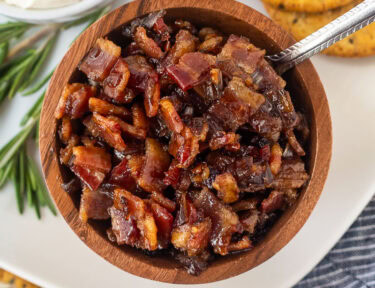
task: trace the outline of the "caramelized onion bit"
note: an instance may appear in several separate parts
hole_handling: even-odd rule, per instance
[[[283,152],[282,149],[278,143],[276,143],[272,146],[271,153],[271,154],[269,162],[270,168],[273,174],[276,175],[278,174],[281,168],[282,160],[282,156]]]
[[[173,104],[168,98],[163,98],[160,102],[161,111],[163,118],[167,125],[170,130],[175,133],[181,133],[184,127],[184,125]]]
[[[138,46],[149,56],[153,58],[159,59],[163,57],[164,54],[160,48],[157,44],[153,39],[148,37],[146,31],[144,27],[138,27],[135,32],[134,39]]]

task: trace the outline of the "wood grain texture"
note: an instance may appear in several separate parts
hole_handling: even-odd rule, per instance
[[[331,155],[332,145],[331,122],[329,109],[325,93],[319,78],[311,62],[307,61],[286,74],[285,77],[289,84],[288,88],[298,109],[303,111],[307,114],[312,132],[309,146],[308,167],[311,178],[307,186],[302,192],[297,204],[286,212],[271,230],[263,241],[251,251],[242,254],[223,257],[211,264],[207,271],[196,277],[189,275],[171,259],[159,257],[151,258],[129,247],[118,247],[107,240],[103,225],[97,222],[82,223],[78,216],[78,198],[71,197],[61,187],[65,171],[59,165],[57,157],[56,122],[53,115],[64,86],[70,81],[74,81],[76,76],[75,68],[96,40],[135,18],[156,10],[166,9],[168,19],[184,18],[199,26],[212,26],[228,34],[232,33],[249,37],[254,44],[272,53],[278,52],[294,43],[288,33],[263,15],[248,7],[232,0],[145,0],[130,3],[121,7],[99,20],[78,38],[66,54],[56,70],[50,83],[43,106],[40,129],[40,153],[45,177],[50,193],[63,217],[73,230],[90,248],[113,264],[126,271],[141,277],[172,283],[206,283],[226,279],[247,271],[269,259],[289,242],[305,223],[318,200],[327,176]]]

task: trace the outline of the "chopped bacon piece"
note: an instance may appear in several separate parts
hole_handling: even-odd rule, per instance
[[[62,119],[62,122],[61,127],[59,131],[60,140],[66,145],[72,136],[73,130],[72,124],[70,118],[66,116],[65,115]]]
[[[190,128],[185,126],[181,134],[173,134],[169,145],[169,153],[175,157],[178,162],[178,166],[176,167],[182,168],[186,168],[190,166],[194,161],[196,157],[199,153],[199,138],[193,134]]]
[[[179,208],[176,215],[175,220],[175,226],[180,226],[186,223],[193,224],[197,222],[198,221],[203,220],[203,215],[198,215],[198,211],[197,210],[189,198],[186,193],[182,193],[177,197],[177,201]]]
[[[129,103],[132,99],[127,98],[127,93],[126,89],[130,76],[130,72],[128,66],[126,62],[123,58],[119,58],[109,74],[105,79],[103,83],[104,91],[105,95],[109,97],[118,103],[123,104]]]
[[[176,203],[173,201],[165,197],[162,193],[152,192],[151,197],[151,199],[160,205],[165,208],[170,212],[174,212],[176,208]]]
[[[288,137],[288,142],[292,147],[297,154],[297,155],[301,156],[305,156],[306,154],[304,150],[301,146],[296,138],[296,137],[293,131],[292,130],[288,130],[286,133],[287,139]]]
[[[256,92],[245,86],[245,84],[239,77],[234,77],[228,84],[224,91],[224,95],[219,102],[211,106],[208,110],[211,116],[218,120],[225,127],[233,131],[237,130],[242,125],[248,122],[251,115],[255,113],[265,100],[264,96]]]
[[[158,111],[160,96],[160,84],[159,82],[154,80],[154,78],[149,78],[147,81],[146,88],[144,96],[144,104],[147,116],[151,118],[156,116]]]
[[[205,215],[211,218],[213,227],[212,232],[210,238],[210,242],[213,248],[215,253],[222,255],[228,254],[228,247],[231,241],[232,233],[240,232],[242,227],[239,221],[238,215],[216,198],[216,196],[205,187],[201,192],[195,192],[189,193],[193,200],[194,205],[199,209],[202,209]]]
[[[104,139],[108,144],[114,148],[119,151],[125,151],[126,146],[121,136],[121,128],[118,123],[105,117],[104,117],[97,113],[93,113],[93,116],[88,118],[84,119],[83,123],[90,132],[94,137],[100,137]]]
[[[130,56],[135,55],[144,54],[143,50],[136,44],[138,43],[133,42],[129,44],[125,49],[125,55],[129,55]]]
[[[163,57],[165,55],[157,44],[153,39],[148,37],[146,31],[144,27],[138,27],[135,32],[134,39],[138,46],[149,56],[153,58],[159,59]]]
[[[190,33],[189,31],[185,30],[181,30],[177,33],[176,37],[176,41],[174,45],[168,53],[168,54],[161,64],[165,67],[166,67],[173,64],[177,64],[179,60],[183,55],[187,53],[193,52],[195,51],[196,43],[197,38]]]
[[[98,113],[104,116],[112,115],[116,115],[125,119],[130,119],[130,112],[127,108],[114,105],[98,98],[92,97],[89,100],[89,110],[94,113]]]
[[[147,86],[147,82],[148,78],[153,78],[156,83],[158,80],[158,75],[151,65],[150,65],[145,57],[138,55],[132,55],[134,56],[129,56],[123,59],[127,62],[131,75],[128,84],[129,87],[134,89],[138,92],[145,92]]]
[[[149,125],[149,123],[144,110],[142,106],[138,103],[135,103],[132,107],[131,109],[133,118],[133,125],[138,128],[143,130],[148,131]]]
[[[73,165],[72,167],[71,165],[71,169],[78,178],[93,191],[97,190],[103,181],[104,181],[105,175],[103,172],[80,166]]]
[[[170,130],[175,133],[180,133],[184,129],[184,125],[173,104],[172,101],[167,98],[163,98],[160,102],[161,112],[165,122]]]
[[[76,135],[71,135],[73,136],[69,139],[66,147],[60,149],[60,163],[66,165],[68,165],[73,154],[73,147],[78,145],[80,141],[80,137]]]
[[[226,133],[223,131],[221,131],[217,133],[216,134],[213,138],[212,137],[209,143],[209,146],[212,151],[220,149],[224,147],[234,145],[238,143],[239,145],[239,136],[232,132]]]
[[[265,213],[270,213],[275,211],[281,209],[284,203],[284,196],[283,192],[273,190],[267,198],[262,201],[261,206],[261,211]]]
[[[165,172],[165,176],[163,180],[163,183],[168,186],[170,185],[175,188],[176,188],[179,181],[181,172],[181,168],[178,167],[178,162],[174,159],[173,159],[167,172]]]
[[[210,55],[197,52],[192,53],[187,53],[183,55],[180,59],[178,64],[169,66],[167,68],[168,75],[173,78],[180,87],[182,89],[185,91],[191,88],[196,85],[206,77],[209,73],[210,67],[215,64],[215,56]]]
[[[114,121],[118,123],[122,131],[129,135],[133,137],[141,140],[146,139],[146,136],[147,132],[132,125],[127,123],[119,118],[115,116],[109,116],[108,119]]]
[[[260,213],[258,210],[254,209],[250,210],[240,216],[240,221],[243,227],[244,231],[246,231],[252,234],[254,233],[257,225],[258,225],[260,219]]]
[[[161,35],[161,40],[163,41],[167,41],[170,37],[170,29],[165,23],[163,19],[164,18],[158,18],[153,26],[153,29],[157,34]]]
[[[245,84],[242,79],[241,79],[237,77],[233,77],[233,78],[228,84],[227,88],[231,93],[234,97],[242,101],[246,104],[253,110],[258,110],[261,105],[265,102],[265,98],[263,95],[256,92],[245,86]]]
[[[157,227],[151,210],[142,199],[134,195],[126,190],[115,189],[114,194],[114,207],[125,212],[126,212],[126,218],[128,219],[133,216],[136,220],[137,226],[140,232],[140,238],[138,242],[134,245],[139,248],[146,249],[152,251],[157,249],[158,244],[157,237],[158,228]]]
[[[262,106],[261,107],[255,114],[254,114],[250,117],[249,122],[250,125],[253,131],[275,142],[277,142],[279,139],[280,134],[282,130],[283,126],[281,118],[277,116],[271,115],[268,113],[264,112]]]
[[[84,185],[82,193],[80,204],[79,215],[80,219],[84,222],[88,222],[88,219],[93,219],[104,220],[110,218],[110,215],[108,214],[108,210],[113,204],[113,200],[106,195],[97,190],[94,191],[85,186]]]
[[[69,116],[73,119],[77,119],[82,117],[88,110],[88,106],[89,98],[94,96],[96,93],[96,89],[95,87],[79,83],[74,83],[72,84],[67,84],[64,89],[55,112],[55,119],[61,119],[65,115]]]
[[[145,161],[145,157],[144,156],[136,155],[132,155],[128,160],[128,166],[130,170],[130,172],[133,178],[137,181],[138,181],[141,175],[142,169],[143,166]]]
[[[145,162],[144,166],[142,170],[140,179],[138,181],[138,185],[150,193],[155,192],[161,193],[167,186],[163,183],[164,172],[167,171],[170,163],[170,157],[168,153],[164,150],[160,143],[156,140],[151,138],[147,138],[145,147],[146,151]]]
[[[291,189],[295,189],[300,188],[306,183],[310,176],[306,173],[303,161],[298,158],[293,158],[289,159],[283,159],[280,171],[273,182],[266,186],[278,190]]]
[[[140,232],[137,226],[136,220],[133,216],[127,217],[125,212],[114,207],[109,208],[109,213],[111,217],[111,221],[112,231],[115,237],[117,244],[120,245],[126,244],[132,246],[138,247],[138,243],[140,238]]]
[[[174,219],[172,214],[166,209],[157,203],[153,202],[151,204],[151,208],[158,230],[158,240],[162,242],[162,246],[167,247],[171,237],[171,233]]]
[[[136,182],[134,178],[132,177],[130,169],[128,165],[128,159],[124,158],[111,172],[109,183],[116,185],[120,187],[129,191],[134,191],[136,188]]]
[[[216,189],[218,193],[217,194],[218,198],[223,200],[224,203],[231,203],[236,202],[239,198],[239,193],[240,191],[237,185],[237,183],[235,179],[232,174],[228,173],[224,173],[216,176],[215,180],[212,185],[214,189]]]
[[[97,41],[94,47],[90,49],[86,57],[84,58],[78,68],[87,75],[92,80],[100,82],[104,80],[109,74],[112,68],[115,64],[121,54],[121,48],[109,40],[101,38],[97,40]]]
[[[240,37],[233,35],[231,35],[221,51],[217,58],[217,64],[220,69],[226,74],[231,77],[237,76],[243,79],[247,86],[252,86],[252,81],[251,74],[255,72],[259,62],[264,58],[265,52],[264,50],[260,50],[250,43],[248,39],[244,37]]]
[[[107,153],[105,149],[97,147],[77,146],[73,148],[73,152],[74,160],[73,165],[80,166],[99,171],[106,173],[110,172],[112,166],[111,161],[111,154]]]
[[[237,252],[250,249],[251,247],[252,249],[252,244],[248,236],[243,236],[242,239],[237,242],[233,243],[231,243],[228,247],[228,251],[231,252]]]
[[[245,200],[242,200],[233,204],[232,207],[233,211],[237,212],[242,211],[248,210],[257,209],[258,204],[260,203],[260,199],[256,197],[248,199]]]
[[[172,232],[171,241],[175,248],[179,249],[183,251],[187,252],[188,256],[192,256],[201,254],[207,247],[210,239],[211,230],[212,224],[210,218],[205,218],[203,222],[198,223],[194,224],[185,224],[181,226],[174,228]]]
[[[144,104],[146,111],[147,116],[151,118],[157,115],[160,97],[160,86],[158,74],[156,72],[143,56],[137,55],[134,56],[130,56],[125,58],[125,60],[128,64],[131,75],[129,82],[129,87],[136,89],[136,91],[144,93]]]
[[[272,147],[271,151],[271,155],[269,161],[270,168],[273,174],[276,175],[278,174],[281,168],[282,160],[282,156],[283,152],[282,149],[278,143],[275,143]]]

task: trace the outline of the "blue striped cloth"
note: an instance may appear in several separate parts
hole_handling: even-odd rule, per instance
[[[375,288],[375,197],[373,199],[364,210],[360,216],[325,258],[302,280],[293,288]]]

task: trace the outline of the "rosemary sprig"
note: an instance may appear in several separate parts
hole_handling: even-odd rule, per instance
[[[33,87],[29,88],[38,77],[44,64],[54,45],[58,36],[58,32],[62,29],[68,29],[73,26],[84,23],[88,23],[84,30],[99,18],[110,10],[110,5],[82,18],[63,25],[57,24],[47,26],[29,38],[22,41],[15,46],[11,48],[8,41],[20,36],[33,25],[19,22],[0,24],[0,103],[7,97],[12,99],[16,93],[23,91],[23,95],[30,95],[42,89],[49,81],[55,69],[39,81]],[[10,181],[14,184],[18,210],[22,214],[24,210],[24,205],[26,201],[29,207],[34,207],[37,217],[41,219],[41,207],[46,205],[55,216],[56,210],[49,196],[38,168],[34,160],[28,154],[27,146],[28,140],[34,137],[38,142],[39,120],[45,92],[44,91],[22,119],[20,124],[22,128],[11,140],[0,149],[0,189],[6,182]],[[35,49],[30,47],[43,37],[47,37],[44,41],[42,45]]]

